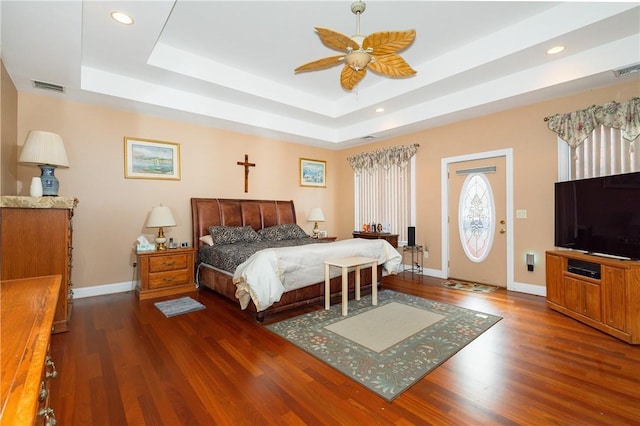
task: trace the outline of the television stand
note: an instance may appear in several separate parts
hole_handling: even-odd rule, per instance
[[[640,344],[640,262],[593,255],[567,250],[546,251],[546,270],[547,304],[550,308],[631,344]]]

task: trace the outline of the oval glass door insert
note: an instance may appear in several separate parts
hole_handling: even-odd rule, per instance
[[[474,173],[467,176],[461,190],[458,212],[458,219],[459,233],[463,249],[467,257],[474,262],[482,262],[488,255],[491,249],[495,228],[495,205],[491,186],[485,175],[480,173]]]

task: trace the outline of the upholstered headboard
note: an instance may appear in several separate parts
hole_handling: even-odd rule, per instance
[[[199,237],[209,234],[208,227],[217,225],[232,226],[251,226],[255,230],[286,223],[296,223],[295,207],[293,201],[225,199],[213,198],[191,198],[192,222],[192,241],[193,247],[199,247]]]

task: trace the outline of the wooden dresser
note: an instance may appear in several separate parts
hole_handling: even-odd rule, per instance
[[[55,365],[48,354],[52,323],[61,285],[61,275],[0,281],[0,322],[2,326],[2,345],[0,345],[0,396],[1,400],[0,425],[10,425],[55,424],[55,414],[49,406],[49,380],[56,377]]]
[[[398,248],[398,234],[383,233],[373,232],[353,232],[353,238],[376,239],[383,239],[390,243],[394,248]]]
[[[54,322],[54,333],[68,331],[72,308],[72,287],[71,278],[72,256],[72,219],[77,200],[72,197],[45,197],[1,196],[0,201],[1,245],[1,265],[0,280],[6,280],[51,275],[61,275],[60,295],[57,304]]]

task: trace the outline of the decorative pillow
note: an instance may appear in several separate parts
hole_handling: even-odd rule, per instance
[[[260,241],[261,239],[260,235],[249,226],[240,227],[218,226],[210,226],[208,229],[212,238],[213,245],[233,244],[239,242],[249,242]]]
[[[270,241],[275,241],[305,238],[310,237],[296,224],[283,224],[281,225],[277,225],[262,229],[258,231],[259,235],[265,240]]]
[[[213,239],[211,235],[206,235],[199,238],[199,240],[205,244],[212,246],[214,245]]]

